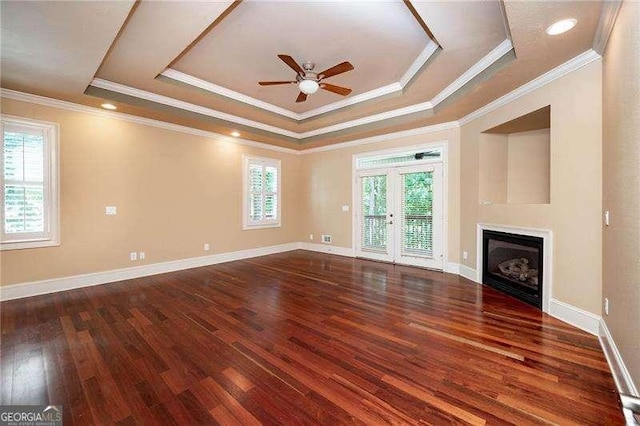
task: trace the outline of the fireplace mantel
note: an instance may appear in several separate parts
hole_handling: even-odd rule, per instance
[[[542,238],[544,247],[543,256],[543,276],[544,288],[542,302],[542,310],[548,314],[550,311],[550,303],[553,285],[552,279],[553,257],[553,233],[551,230],[510,226],[493,224],[479,223],[477,226],[477,232],[476,269],[477,273],[476,282],[482,283],[483,269],[482,255],[483,249],[483,232],[484,230],[524,235]]]

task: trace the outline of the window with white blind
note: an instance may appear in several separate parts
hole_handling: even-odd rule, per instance
[[[5,250],[51,246],[59,244],[58,201],[58,128],[57,124],[6,116],[2,116],[1,122],[3,147],[1,156],[0,195],[2,205],[0,211],[0,249]]]
[[[280,160],[257,157],[245,156],[244,159],[243,221],[244,229],[250,229],[280,226],[281,220],[280,167]]]

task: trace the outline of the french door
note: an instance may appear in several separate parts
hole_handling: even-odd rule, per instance
[[[358,172],[356,179],[356,191],[358,203],[356,207],[357,229],[356,255],[360,257],[443,270],[443,248],[444,240],[442,163],[421,165],[371,170]]]

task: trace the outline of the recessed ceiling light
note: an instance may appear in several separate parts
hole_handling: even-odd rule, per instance
[[[105,109],[112,110],[116,110],[117,108],[116,106],[110,103],[104,103],[100,105]]]
[[[235,137],[239,137],[240,135],[240,133],[236,131],[233,131],[231,134],[231,136]]]
[[[573,18],[567,18],[569,19],[564,19],[556,22],[551,25],[545,30],[548,35],[558,35],[566,32],[570,30],[577,24],[577,20]]]

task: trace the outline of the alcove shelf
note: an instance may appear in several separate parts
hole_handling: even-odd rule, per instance
[[[550,105],[542,108],[487,130],[481,134],[479,144],[479,204],[550,204]]]

